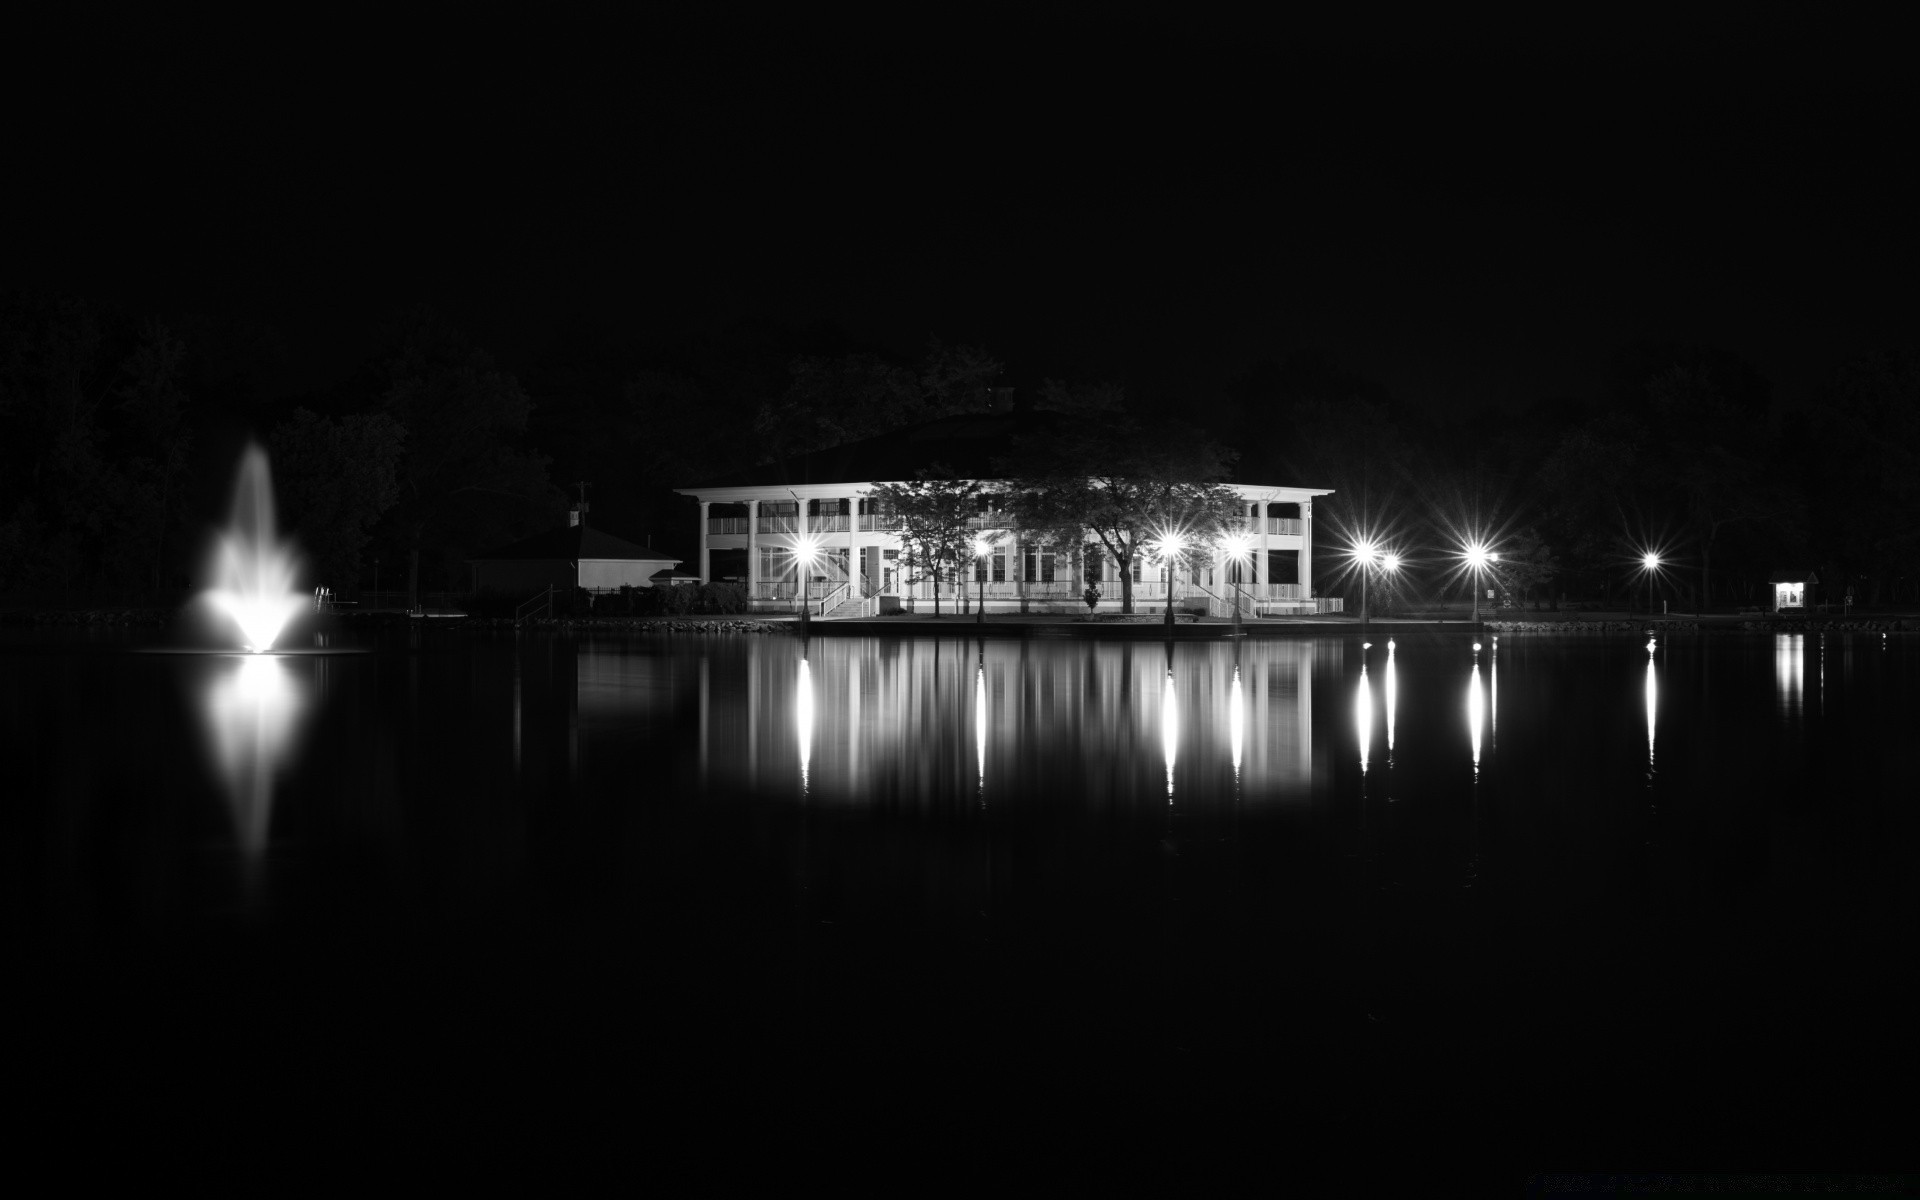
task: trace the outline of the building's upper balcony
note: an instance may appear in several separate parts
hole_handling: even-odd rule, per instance
[[[856,527],[860,532],[888,532],[902,528],[898,516],[887,513],[809,515],[803,518],[798,514],[763,514],[755,518],[740,516],[709,516],[707,523],[708,535],[747,535],[750,525],[757,534],[794,535],[801,531],[803,519],[807,531],[813,533],[845,533]],[[1269,518],[1247,518],[1242,527],[1254,535],[1299,536],[1304,535],[1306,522],[1296,518]],[[1008,513],[990,512],[967,518],[966,527],[973,530],[1012,530],[1016,525]]]

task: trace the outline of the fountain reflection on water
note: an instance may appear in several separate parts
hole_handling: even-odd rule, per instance
[[[255,882],[268,840],[275,776],[284,764],[292,745],[296,722],[305,705],[305,687],[295,678],[287,661],[277,656],[250,655],[229,660],[206,688],[204,702],[214,760],[225,785],[239,849],[249,882]]]

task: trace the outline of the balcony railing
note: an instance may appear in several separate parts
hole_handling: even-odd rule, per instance
[[[764,534],[793,534],[798,532],[798,516],[793,514],[766,515],[762,514],[757,519],[757,532]]]
[[[902,526],[902,520],[895,514],[861,514],[858,518],[860,531],[869,532],[899,530]]]
[[[749,517],[708,517],[708,535],[743,535],[749,532]]]
[[[1304,522],[1296,518],[1266,518],[1266,533],[1273,535],[1298,536],[1302,535]]]

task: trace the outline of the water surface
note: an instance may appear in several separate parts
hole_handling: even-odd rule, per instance
[[[1874,635],[1632,640],[1403,638],[1393,650],[1343,637],[1183,643],[468,635],[427,631],[274,658],[143,653],[135,642],[12,637],[0,653],[11,792],[6,843],[38,1040],[27,1069],[73,1113],[166,1126],[217,1092],[226,1117],[278,1139],[315,1126],[470,1133],[528,1121],[673,1139],[718,1120],[743,1145],[775,1130],[818,1138],[1015,1138],[1037,1153],[1179,1132],[1237,1149],[1410,1132],[1538,1168],[1609,1146],[1636,1163],[1719,1165],[1757,1152],[1827,1154],[1893,1137],[1913,1040],[1900,997],[1914,935],[1914,646]]]

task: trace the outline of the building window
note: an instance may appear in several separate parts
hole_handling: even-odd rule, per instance
[[[795,556],[789,548],[773,546],[761,546],[760,551],[760,568],[758,577],[764,581],[777,582],[794,578],[795,566]]]
[[[1007,565],[1007,555],[1003,552],[995,552],[990,558],[992,575],[991,582],[998,583],[1006,583]]]
[[[1094,584],[1105,582],[1104,566],[1107,556],[1103,548],[1097,545],[1087,545],[1083,551],[1083,562],[1085,566],[1087,583]]]

